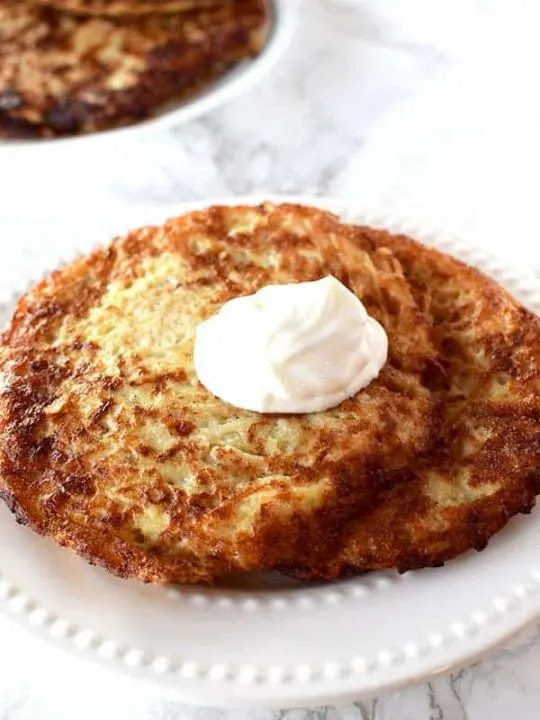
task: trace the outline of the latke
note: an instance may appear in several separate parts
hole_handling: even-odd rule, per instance
[[[264,0],[233,0],[216,8],[173,14],[120,17],[84,17],[35,6],[31,3],[10,0],[0,4],[0,135],[50,137],[92,132],[130,124],[153,116],[169,104],[189,97],[239,62],[258,54],[265,40],[268,21]]]
[[[159,227],[142,228],[50,275],[21,298],[0,345],[0,485],[3,496],[19,520],[121,576],[153,582],[208,582],[230,572],[268,569],[296,561],[308,543],[313,547],[326,543],[353,513],[369,508],[383,489],[398,482],[400,469],[430,450],[438,432],[438,414],[429,390],[440,372],[429,324],[416,307],[399,263],[384,246],[369,252],[352,242],[350,229],[329,213],[301,206],[264,204],[258,207],[216,207],[182,216]],[[195,327],[229,299],[254,292],[267,284],[316,280],[331,273],[354,290],[391,337],[389,359],[378,378],[362,391],[332,410],[308,415],[262,415],[233,408],[212,395],[197,381],[192,360]]]

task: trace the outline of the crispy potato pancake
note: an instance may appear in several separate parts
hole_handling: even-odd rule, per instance
[[[216,7],[184,13],[121,17],[84,17],[35,6],[31,3],[9,0],[0,5],[0,134],[7,136],[40,136],[49,137],[91,132],[129,124],[151,117],[168,104],[192,95],[237,63],[258,53],[266,40],[268,18],[264,0],[234,0]]]
[[[100,15],[104,16],[131,15],[159,13],[173,13],[199,9],[214,6],[225,5],[231,0],[38,0],[38,4],[51,7],[60,10],[85,15]]]
[[[429,388],[441,378],[429,323],[418,309],[398,262],[385,247],[362,248],[334,215],[302,206],[265,204],[259,207],[216,207],[182,216],[161,226],[138,229],[49,276],[22,297],[0,344],[0,484],[2,495],[19,520],[119,575],[154,582],[208,582],[230,572],[268,569],[296,561],[307,544],[323,546],[355,511],[370,507],[382,489],[399,481],[399,470],[429,451],[438,436],[439,416]],[[209,393],[197,380],[192,361],[195,327],[231,298],[249,294],[268,284],[314,280],[331,273],[351,287],[391,336],[389,359],[378,378],[362,391],[332,410],[306,415],[263,415],[234,408]]]
[[[397,484],[384,490],[372,511],[360,514],[346,524],[340,536],[333,536],[327,546],[286,572],[304,580],[333,579],[350,573],[387,568],[403,571],[439,565],[470,549],[482,550],[492,535],[502,529],[513,515],[530,511],[540,490],[540,320],[517,303],[502,288],[477,271],[453,259],[402,236],[393,236],[364,228],[354,230],[355,239],[365,250],[387,247],[401,265],[418,307],[430,318],[447,379],[445,385],[435,393],[442,408],[441,436],[431,455],[412,462]]]

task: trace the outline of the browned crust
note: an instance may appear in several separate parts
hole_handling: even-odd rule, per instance
[[[343,521],[360,508],[369,509],[379,489],[400,480],[396,472],[414,456],[427,452],[438,432],[438,414],[427,389],[431,382],[440,382],[436,352],[431,341],[429,324],[414,303],[398,261],[385,249],[369,251],[351,243],[348,229],[329,213],[299,206],[266,204],[256,208],[211,208],[169,221],[163,228],[142,228],[50,275],[20,299],[9,328],[0,338],[0,478],[3,497],[21,521],[119,575],[151,581],[206,582],[232,571],[266,569],[294,560],[307,545],[315,549],[338,537]],[[105,518],[97,519],[91,512],[97,488],[107,487],[106,473],[129,484],[131,475],[121,464],[103,461],[93,452],[107,433],[106,421],[114,412],[117,392],[125,387],[149,386],[157,398],[173,383],[186,383],[192,369],[181,366],[155,376],[141,366],[136,377],[121,368],[120,376],[95,374],[97,343],[80,338],[68,346],[52,347],[66,321],[83,321],[99,304],[109,284],[115,280],[127,288],[145,275],[142,263],[169,253],[183,261],[188,269],[172,286],[213,292],[203,315],[210,313],[231,297],[252,292],[271,282],[311,280],[332,272],[356,291],[393,339],[388,366],[366,391],[321,416],[266,416],[234,410],[198,386],[196,400],[225,421],[240,417],[248,452],[237,454],[224,447],[219,450],[219,469],[209,466],[195,440],[201,418],[194,403],[166,413],[144,409],[121,428],[121,444],[137,449],[136,463],[152,461],[153,474],[127,493],[139,510],[150,503],[167,511],[172,519],[170,527],[152,547],[140,546],[133,532],[132,515],[108,504]],[[220,537],[220,527],[230,527],[240,502],[255,493],[261,472],[276,478],[267,483],[274,496],[253,519],[251,532]],[[160,464],[175,458],[189,463],[196,477],[213,489],[188,497],[159,476]],[[177,440],[165,455],[134,441],[133,426],[149,417],[166,424]],[[327,479],[320,510],[300,509],[293,490],[321,481]],[[45,413],[66,380],[75,383],[76,392],[58,414],[52,431],[46,429]],[[269,454],[267,443],[275,429],[284,422],[299,438],[297,447]],[[89,393],[100,401],[87,419],[82,418],[77,403]],[[252,231],[230,234],[230,229],[247,216],[257,219]],[[189,539],[189,551],[171,555],[170,547],[181,537]],[[231,491],[223,480],[244,477],[243,485]],[[276,254],[271,265],[266,260],[269,252]]]
[[[188,99],[240,62],[257,55],[266,41],[269,25],[269,17],[266,0],[237,0],[224,4],[176,14],[111,17],[82,17],[35,6],[31,3],[9,0],[0,6],[0,134],[10,137],[51,137],[93,132],[131,124],[151,117],[171,104]]]
[[[332,579],[362,571],[393,568],[403,571],[440,565],[471,549],[482,550],[493,535],[503,528],[514,515],[530,512],[540,489],[540,321],[505,292],[500,286],[479,272],[445,255],[406,238],[363,228],[353,232],[363,247],[388,247],[401,264],[418,306],[432,317],[435,330],[434,335],[452,386],[438,394],[445,419],[439,444],[432,456],[411,465],[399,484],[383,491],[374,509],[348,522],[341,535],[323,552],[284,570],[289,574],[305,580]],[[427,492],[428,473],[436,472],[445,476],[451,486],[464,468],[470,473],[471,485],[479,489],[492,483],[496,491],[479,499],[446,505],[435,501]],[[463,455],[463,449],[470,438],[471,427],[489,431],[490,438],[470,454]],[[499,378],[505,383],[506,394],[492,399],[487,392]],[[479,371],[473,355],[484,352],[484,367]]]
[[[143,15],[155,13],[173,13],[190,11],[207,7],[219,6],[224,4],[229,0],[38,0],[37,4],[54,8],[58,10],[71,12],[82,15],[119,16],[134,15]]]

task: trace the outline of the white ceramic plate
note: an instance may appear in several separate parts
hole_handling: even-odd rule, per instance
[[[540,525],[538,512],[514,520],[481,554],[471,553],[439,569],[407,573],[376,573],[336,583],[303,586],[278,576],[253,577],[215,588],[172,588],[147,586],[113,577],[15,524],[6,508],[0,507],[0,608],[52,644],[132,677],[159,685],[165,694],[186,702],[224,706],[269,705],[281,707],[339,702],[425,679],[471,661],[500,643],[540,614]],[[409,226],[398,218],[374,217],[358,208],[344,207],[335,202],[304,198],[304,202],[337,209],[347,218],[408,232],[487,271],[534,309],[540,311],[540,285],[468,244],[427,229]],[[95,240],[104,241],[120,229],[143,222],[158,222],[189,208],[182,206],[127,213],[123,211],[100,220]],[[31,227],[47,229],[46,219],[38,215],[23,222],[6,212],[0,215],[0,236],[9,238],[21,261]],[[87,222],[87,217],[68,228],[56,218],[67,239]],[[3,245],[1,267],[9,266],[11,256]],[[12,302],[1,303],[4,320],[11,308]],[[51,253],[37,264],[56,263]],[[58,237],[49,217],[50,238]],[[88,228],[82,246],[89,244]]]
[[[235,67],[191,99],[168,107],[152,118],[129,126],[85,135],[56,139],[0,140],[0,151],[25,149],[35,152],[36,147],[51,149],[68,148],[110,141],[129,140],[144,133],[166,129],[194,119],[213,110],[262,81],[280,59],[291,41],[296,26],[299,0],[269,0],[272,23],[271,30],[263,50],[256,58],[246,61]]]

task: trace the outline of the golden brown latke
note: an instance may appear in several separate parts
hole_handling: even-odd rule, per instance
[[[83,15],[99,15],[106,16],[148,14],[155,13],[174,13],[189,10],[195,10],[207,7],[227,4],[231,0],[37,0],[37,4],[52,7],[56,9]]]
[[[4,498],[20,520],[118,574],[154,582],[211,580],[227,572],[265,569],[297,559],[306,543],[323,543],[356,510],[369,506],[379,490],[395,480],[397,471],[430,448],[439,423],[430,394],[420,380],[437,376],[436,352],[430,338],[430,328],[417,309],[398,263],[384,247],[369,253],[350,242],[349,229],[328,213],[299,206],[266,204],[259,207],[213,208],[168,221],[163,227],[139,229],[48,277],[21,298],[0,346],[0,484]],[[194,328],[230,298],[255,292],[266,284],[315,280],[331,273],[351,287],[388,331],[391,340],[388,364],[370,386],[332,410],[308,415],[265,415],[236,409],[210,394],[198,381],[192,363]]]
[[[14,0],[0,4],[0,136],[57,136],[91,132],[129,124],[151,117],[167,104],[187,97],[240,61],[257,54],[264,43],[268,23],[265,0],[233,0],[218,7],[174,14],[120,17],[83,17]]]
[[[503,289],[477,271],[449,257],[405,238],[362,228],[354,230],[356,241],[365,249],[387,247],[401,264],[418,306],[430,318],[447,379],[437,394],[442,410],[441,436],[432,454],[410,464],[398,484],[383,491],[374,509],[349,521],[327,547],[287,572],[303,579],[333,579],[349,573],[394,567],[401,571],[439,565],[472,548],[479,550],[517,513],[529,513],[540,490],[540,320],[517,303]]]

